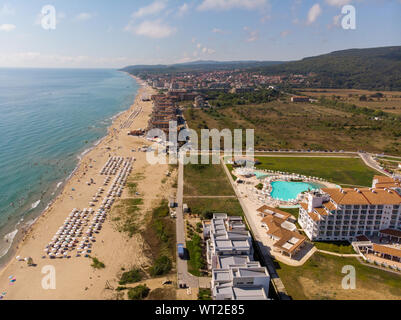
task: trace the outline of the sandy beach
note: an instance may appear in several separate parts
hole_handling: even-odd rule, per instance
[[[153,90],[143,84],[139,90],[135,100],[130,109],[116,117],[106,137],[96,146],[83,157],[77,169],[53,204],[40,216],[18,245],[17,252],[12,259],[0,272],[0,293],[5,293],[4,300],[19,299],[115,299],[115,291],[107,288],[116,288],[118,276],[123,268],[128,269],[134,266],[145,267],[150,263],[144,252],[144,245],[140,235],[129,236],[125,233],[117,231],[111,219],[107,217],[92,247],[91,257],[96,257],[107,266],[103,269],[95,269],[91,266],[92,260],[88,258],[75,256],[75,251],[71,254],[71,258],[51,259],[45,254],[44,249],[61,226],[73,208],[84,209],[89,208],[89,203],[99,188],[103,187],[104,175],[100,175],[100,171],[111,156],[134,157],[131,175],[140,174],[144,177],[138,183],[138,190],[143,200],[141,211],[145,220],[145,213],[158,203],[162,197],[169,197],[171,183],[163,181],[169,165],[162,165],[152,166],[146,162],[146,153],[137,151],[139,147],[151,144],[143,138],[128,136],[127,132],[134,129],[146,128],[149,117],[152,111],[152,101],[142,101],[141,96],[153,94]],[[56,289],[44,289],[42,285],[42,279],[47,275],[42,272],[46,266],[53,266],[55,271]],[[16,256],[23,258],[32,257],[35,266],[30,266],[24,261],[17,261]],[[128,189],[124,188],[121,198],[128,198]],[[97,211],[101,201],[92,208]],[[90,185],[86,183],[92,179],[94,183]]]

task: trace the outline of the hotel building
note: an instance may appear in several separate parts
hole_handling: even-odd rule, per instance
[[[401,229],[401,185],[399,180],[389,177],[375,176],[372,184],[372,188],[348,188],[344,189],[330,188],[324,188],[319,191],[307,193],[307,202],[301,203],[298,220],[305,233],[311,241],[355,240],[357,236],[365,235],[368,236],[379,236],[381,230],[394,230]]]

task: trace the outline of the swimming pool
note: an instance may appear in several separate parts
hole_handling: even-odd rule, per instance
[[[272,189],[271,194],[272,197],[279,200],[289,201],[297,198],[298,194],[299,194],[305,191],[321,188],[320,184],[315,183],[305,182],[300,182],[280,181],[271,182]]]

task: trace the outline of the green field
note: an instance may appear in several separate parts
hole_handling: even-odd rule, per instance
[[[342,151],[340,150],[351,151],[364,150],[368,152],[401,155],[400,128],[398,121],[386,118],[381,121],[376,121],[369,115],[355,112],[337,107],[306,103],[292,103],[280,98],[280,101],[272,101],[268,103],[245,105],[232,105],[201,110],[190,108],[184,109],[184,116],[190,128],[196,130],[200,138],[202,129],[255,129],[255,150],[315,150],[320,151],[333,150]]]
[[[343,254],[354,254],[356,253],[350,243],[345,241],[332,241],[330,242],[314,242],[314,246],[315,245],[317,249],[336,253]]]
[[[243,216],[243,211],[241,206],[239,202],[236,198],[184,198],[184,203],[186,203],[191,210],[192,213],[197,214],[203,215],[208,212],[217,213],[226,213],[232,216]]]
[[[277,263],[277,271],[284,284],[289,295],[296,300],[313,299],[311,300],[342,299],[346,300],[359,299],[373,300],[380,299],[401,299],[401,276],[396,274],[363,265],[355,258],[343,258],[319,253],[315,253],[305,264],[299,267],[292,267],[281,263]],[[355,268],[356,282],[356,288],[347,290],[343,289],[341,284],[343,278],[346,274],[342,274],[342,268],[347,265],[351,265]]]
[[[371,186],[373,176],[379,173],[365,165],[361,159],[357,158],[341,158],[319,157],[318,158],[310,157],[255,157],[262,163],[256,167],[262,169],[274,170],[319,177],[340,185],[363,186]]]
[[[231,196],[235,195],[232,187],[221,165],[219,164],[189,164],[184,166],[184,196]]]

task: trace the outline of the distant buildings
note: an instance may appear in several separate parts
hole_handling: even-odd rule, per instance
[[[214,300],[263,300],[268,299],[270,276],[265,267],[261,267],[259,262],[253,260],[253,250],[251,234],[246,229],[241,217],[230,217],[223,213],[216,213],[210,221],[203,221],[204,233],[204,238],[207,239],[207,259],[208,265],[212,270],[212,295]]]
[[[291,102],[310,102],[310,98],[302,96],[295,96],[291,97]]]
[[[358,188],[336,189],[324,188],[319,192],[312,192],[307,195],[307,201],[301,204],[299,215],[299,223],[308,237],[313,241],[326,240],[353,240],[362,235],[374,236],[378,236],[382,230],[390,229],[393,230],[401,229],[401,187],[400,180],[392,178],[380,176],[375,176],[372,184],[372,188]]]
[[[206,102],[204,97],[200,95],[199,95],[195,97],[194,104],[193,106],[196,108],[204,108],[209,107],[209,104]]]
[[[155,128],[163,130],[167,135],[169,131],[169,121],[177,121],[177,108],[175,103],[168,97],[164,95],[152,95],[151,99],[154,105],[152,113],[148,123],[148,130],[155,129]]]

